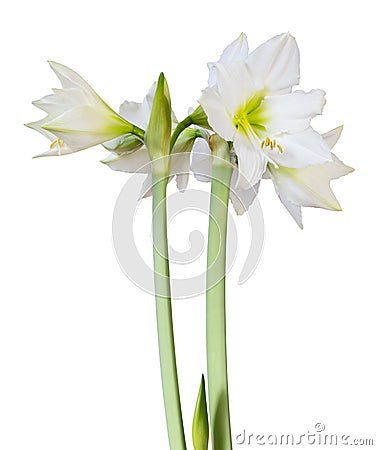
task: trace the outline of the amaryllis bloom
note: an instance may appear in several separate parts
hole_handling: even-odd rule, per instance
[[[237,188],[248,189],[259,181],[266,169],[266,164],[270,163],[277,167],[301,168],[326,162],[331,160],[330,149],[321,135],[311,128],[310,124],[313,117],[321,113],[325,103],[324,90],[313,90],[309,92],[298,91],[292,92],[292,87],[299,83],[299,52],[295,39],[288,33],[274,37],[249,54],[246,36],[243,34],[225,49],[219,61],[209,65],[210,73],[209,85],[203,92],[199,101],[208,117],[208,121],[214,131],[226,140],[233,143],[241,176],[237,179]]]
[[[272,164],[268,163],[266,177],[270,177],[275,185],[275,189],[281,201],[300,227],[303,227],[302,222],[301,207],[313,207],[322,208],[330,210],[340,211],[341,207],[330,187],[330,181],[341,177],[353,172],[354,169],[344,164],[333,154],[331,154],[331,160],[322,164],[311,166],[305,168],[297,169],[280,166],[277,168]],[[342,126],[321,135],[331,150],[338,140],[342,131]]]
[[[143,196],[147,196],[151,194],[152,180],[152,166],[149,151],[145,144],[131,135],[125,135],[105,143],[102,145],[112,153],[105,159],[101,161],[113,170],[134,173],[144,173],[148,174],[145,180],[141,191]],[[180,135],[173,148],[170,158],[170,179],[176,174],[176,179],[177,187],[180,191],[184,191],[187,186],[190,168],[190,156],[193,145],[198,136],[203,136],[206,132],[203,130],[187,128]],[[142,129],[147,129],[156,88],[154,83],[142,103],[125,101],[120,107],[119,113],[124,119],[133,123]],[[173,128],[177,125],[177,120],[173,112],[172,113]]]
[[[274,164],[268,163],[262,179],[272,179],[277,194],[283,204],[299,226],[303,229],[301,207],[314,207],[337,211],[342,210],[330,186],[330,181],[351,173],[354,169],[344,164],[332,153],[331,160],[324,163],[303,168],[290,168],[282,166],[276,168]],[[211,181],[212,171],[212,154],[206,140],[198,139],[195,143],[192,158],[191,169],[197,180],[205,182]],[[237,180],[239,176],[238,169],[235,165],[230,184],[230,199],[237,214],[241,215],[251,206],[259,190],[259,182],[249,189],[244,190],[237,187]],[[337,142],[342,132],[342,126],[321,135],[331,150]]]
[[[26,125],[41,133],[51,141],[50,151],[37,156],[51,156],[69,154],[97,145],[121,135],[134,131],[135,127],[110,108],[84,79],[72,70],[65,66],[54,62],[48,62],[62,84],[62,89],[53,89],[53,93],[33,102],[34,105],[47,113],[46,117],[38,121]]]

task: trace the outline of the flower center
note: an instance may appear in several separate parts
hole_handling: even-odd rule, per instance
[[[272,139],[267,136],[266,123],[268,119],[268,115],[263,102],[267,92],[262,91],[258,91],[237,110],[233,118],[233,123],[237,130],[241,131],[247,135],[251,134],[259,140],[261,150],[267,149],[272,150],[276,149],[281,153],[283,153],[283,149],[281,145],[278,144],[275,138]]]
[[[264,119],[263,115],[264,109],[262,104],[265,96],[265,91],[258,91],[239,108],[234,115],[233,119],[233,123],[236,128],[246,132],[248,130],[252,129],[254,133],[258,136],[261,132],[265,132]]]

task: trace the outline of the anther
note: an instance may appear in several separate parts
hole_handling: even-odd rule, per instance
[[[61,150],[63,145],[64,145],[63,141],[59,138],[57,138],[51,143],[50,148],[50,149],[54,149],[52,148],[57,147],[59,155],[60,157],[61,155]]]
[[[271,151],[275,149],[279,149],[277,150],[281,153],[283,153],[283,149],[281,145],[277,144],[277,140],[275,139],[271,139],[268,137],[266,137],[260,144],[261,149],[267,149],[267,148]]]

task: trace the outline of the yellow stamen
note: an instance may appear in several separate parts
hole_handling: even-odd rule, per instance
[[[59,156],[61,156],[61,149],[64,144],[62,140],[60,138],[56,138],[52,143],[51,142],[50,149],[54,149],[52,148],[57,147],[58,149]]]
[[[260,144],[262,150],[266,148],[267,149],[268,147],[270,151],[271,151],[277,148],[280,153],[283,153],[283,149],[281,145],[279,144],[277,144],[277,142],[276,138],[272,139],[271,139],[268,137],[266,137]]]

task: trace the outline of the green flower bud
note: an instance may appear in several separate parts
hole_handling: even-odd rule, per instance
[[[161,73],[159,77],[153,102],[151,112],[149,123],[146,132],[145,142],[149,152],[152,161],[169,155],[172,121],[171,116],[172,114],[170,96],[168,86],[163,73]],[[167,162],[164,171],[167,170]]]
[[[114,152],[120,154],[127,152],[131,152],[140,149],[143,145],[142,140],[136,136],[132,134],[126,134],[112,140],[106,142],[102,144],[104,148],[109,151]]]
[[[202,374],[201,382],[194,413],[192,428],[192,436],[194,448],[196,450],[208,450],[209,430],[206,397],[204,376]]]

